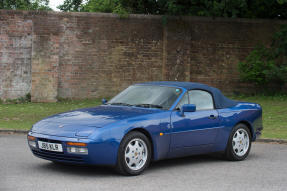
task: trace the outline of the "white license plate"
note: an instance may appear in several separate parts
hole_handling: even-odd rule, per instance
[[[63,148],[61,144],[53,143],[51,143],[39,141],[38,142],[39,149],[51,151],[58,152],[63,152]]]

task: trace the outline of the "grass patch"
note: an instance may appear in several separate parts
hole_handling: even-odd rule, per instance
[[[100,99],[94,99],[92,100],[64,100],[60,102],[54,103],[31,103],[31,102],[15,104],[11,103],[5,104],[0,104],[0,129],[20,129],[27,130],[31,128],[34,123],[46,117],[54,114],[63,112],[80,108],[91,107],[98,105],[101,103]]]
[[[101,103],[100,99],[95,99],[91,100],[63,100],[59,102],[55,103],[36,103],[4,104],[0,104],[0,128],[5,129],[22,129],[26,130],[30,129],[33,124],[38,121],[45,117],[58,113],[67,111],[79,108],[92,107],[100,104]],[[263,109],[263,124],[264,128],[262,138],[268,138],[287,139],[287,96],[236,96],[232,98],[234,99],[243,101],[254,102],[259,103]]]

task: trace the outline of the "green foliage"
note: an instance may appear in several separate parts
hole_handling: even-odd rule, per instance
[[[281,28],[281,30],[274,34],[272,43],[272,47],[274,47],[274,52],[275,56],[282,56],[286,57],[287,55],[287,25],[282,25]]]
[[[65,0],[63,4],[57,7],[59,9],[62,11],[66,11],[64,12],[71,11],[81,11],[81,7],[83,2],[83,0]]]
[[[243,16],[247,18],[268,18],[275,19],[273,18],[282,19],[286,19],[287,17],[287,11],[286,7],[287,5],[287,1],[285,0],[280,0],[282,1],[276,0],[252,0],[254,1],[249,1],[248,6]]]
[[[1,0],[0,3],[0,9],[4,9],[21,10],[53,10],[47,5],[49,4],[49,0]]]
[[[8,99],[2,102],[2,103],[9,104],[18,104],[27,103],[31,102],[31,94],[29,93],[27,94],[23,97],[22,97],[15,99]]]
[[[246,0],[213,0],[215,1],[201,0],[188,1],[180,0],[173,0],[167,1],[161,0],[160,2],[159,0],[159,5],[164,8],[162,12],[159,14],[178,15],[188,15],[201,16],[224,17],[241,17],[243,12],[247,9],[247,5]]]
[[[81,0],[65,0],[64,4],[58,7],[64,11],[78,11],[115,13],[134,14],[176,15],[208,16],[217,17],[230,17],[253,18],[274,18],[287,19],[287,0],[223,0],[136,0],[89,0],[85,3]]]
[[[83,0],[65,0],[63,4],[57,7],[61,10],[64,11],[74,11],[93,12],[98,12],[113,13],[118,14],[121,18],[125,18],[128,16],[129,12],[130,11],[126,10],[120,2],[119,0],[91,0],[87,1],[84,5]]]
[[[86,4],[81,7],[83,7],[82,11],[93,12],[99,12],[112,13],[116,8],[119,5],[119,1],[117,0],[89,0]]]
[[[277,0],[278,3],[281,4],[287,3],[287,0]]]
[[[270,58],[268,50],[263,46],[257,46],[247,57],[245,61],[246,62],[240,62],[239,64],[240,78],[244,81],[250,82],[254,82],[259,85],[267,83],[269,81],[268,76],[268,74],[274,64],[275,63],[271,60],[270,62]]]
[[[282,25],[281,30],[274,35],[272,43],[270,48],[266,48],[266,47],[262,45],[255,48],[246,58],[244,62],[240,62],[239,65],[240,78],[244,81],[254,83],[259,86],[262,86],[268,84],[277,84],[280,86],[287,82],[287,25]]]
[[[76,11],[95,12],[116,13],[121,16],[125,16],[132,13],[137,14],[174,15],[210,16],[215,17],[230,17],[253,18],[274,18],[287,19],[287,0],[213,0],[135,0],[65,0],[63,4],[57,7],[63,11]],[[48,5],[50,0],[0,0],[0,9],[25,10],[52,10]]]
[[[121,4],[118,4],[113,11],[113,13],[117,14],[121,17],[119,18],[127,18],[129,13],[128,12],[125,8],[123,8]]]
[[[31,102],[31,94],[29,92],[27,95],[26,93],[25,99],[27,102]]]

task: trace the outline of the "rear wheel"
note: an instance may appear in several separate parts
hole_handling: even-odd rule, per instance
[[[142,173],[149,164],[150,163],[151,155],[151,145],[149,140],[143,133],[136,131],[135,131],[126,135],[122,141],[119,148],[118,155],[117,165],[116,168],[118,172],[124,175],[138,175]]]
[[[226,158],[229,160],[236,161],[240,161],[245,159],[248,155],[250,151],[251,147],[251,135],[250,131],[246,125],[244,124],[237,124],[233,129],[230,135],[227,147],[225,153]]]

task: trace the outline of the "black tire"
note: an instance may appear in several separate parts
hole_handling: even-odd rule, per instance
[[[149,140],[143,133],[136,131],[132,131],[125,136],[121,142],[121,143],[118,150],[118,155],[117,160],[116,169],[120,174],[128,176],[135,176],[141,174],[149,165],[151,158],[151,144]],[[127,164],[126,161],[125,156],[125,152],[126,148],[130,141],[134,140],[132,139],[141,139],[146,144],[147,150],[147,158],[145,163],[140,169],[136,170],[130,169]]]
[[[227,147],[225,151],[225,157],[227,160],[234,161],[241,161],[245,159],[248,155],[250,151],[251,147],[251,134],[249,129],[245,124],[239,123],[241,124],[237,124],[232,130],[230,134],[230,136],[228,142]],[[247,152],[242,156],[238,156],[234,150],[233,147],[233,138],[234,134],[240,129],[242,129],[246,131],[248,135],[249,139],[249,146]]]

